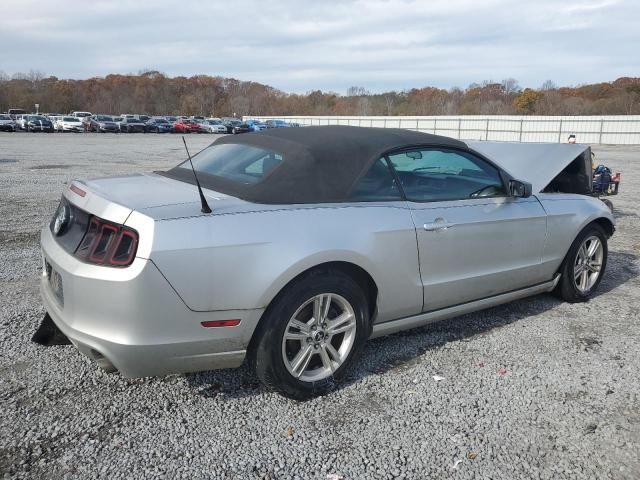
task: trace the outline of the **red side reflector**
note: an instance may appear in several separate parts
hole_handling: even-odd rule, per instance
[[[74,184],[71,184],[69,188],[72,191],[78,195],[85,198],[86,192],[78,187]]]
[[[228,320],[217,320],[205,321],[201,322],[201,325],[206,328],[217,327],[231,327],[239,325],[241,320],[239,319],[230,319]]]

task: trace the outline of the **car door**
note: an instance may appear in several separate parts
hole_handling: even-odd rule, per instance
[[[340,211],[348,212],[349,222],[344,224],[358,251],[373,264],[366,268],[375,279],[379,294],[376,309],[375,323],[416,315],[422,311],[423,296],[419,267],[419,258],[414,224],[411,212],[398,187],[392,172],[384,158],[378,158],[353,186],[348,201]]]
[[[546,213],[535,197],[515,198],[507,194],[504,177],[498,169],[487,161],[467,151],[430,147],[396,153],[386,156],[396,174],[410,208],[416,228],[423,293],[423,311],[431,311],[511,291],[548,280],[542,277],[541,262],[546,234]]]

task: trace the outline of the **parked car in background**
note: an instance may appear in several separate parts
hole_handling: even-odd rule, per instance
[[[219,134],[223,133],[227,133],[227,126],[223,125],[221,121],[217,120],[211,120],[207,119],[209,120],[204,120],[200,122],[200,126],[203,131],[209,133]]]
[[[24,121],[25,130],[29,132],[43,131],[44,132],[53,133],[54,131],[53,123],[46,117],[41,115],[27,115]]]
[[[226,123],[228,133],[235,134],[247,133],[252,131],[251,127],[248,124],[238,120],[231,120]]]
[[[81,111],[73,111],[68,115],[71,116],[81,118],[89,117],[93,116],[91,112]]]
[[[102,133],[108,132],[115,133],[119,132],[119,126],[114,120],[112,116],[99,114],[89,117],[89,124],[87,130]]]
[[[266,124],[257,120],[249,119],[251,120],[247,120],[243,123],[245,123],[249,126],[250,130],[255,132],[263,130],[267,128]]]
[[[191,119],[185,118],[179,118],[173,125],[175,132],[182,133],[204,133],[204,131],[199,124],[195,121]]]
[[[30,114],[16,114],[14,119],[16,123],[18,129],[25,130],[26,128],[26,122],[29,115]]]
[[[62,133],[67,132],[73,132],[77,133],[87,131],[81,118],[70,116],[63,116],[56,121],[55,126],[55,130]]]
[[[0,114],[0,131],[2,131],[15,132],[17,128],[17,124],[16,123],[11,117],[9,114]]]
[[[125,133],[146,133],[145,123],[135,118],[127,117],[122,120],[119,125],[120,132]]]
[[[191,123],[187,120],[189,119],[180,118],[180,117],[173,123],[174,132],[186,134],[191,133]]]
[[[145,124],[146,131],[153,133],[170,133],[174,131],[173,125],[168,121],[165,118],[157,117],[149,119]]]
[[[10,110],[9,108],[7,114],[14,120],[16,120],[19,115],[29,114],[26,110],[18,108],[11,108]]]
[[[54,114],[52,115],[48,115],[49,120],[53,123],[54,129],[54,131],[58,131],[57,128],[57,122],[65,116],[66,115]]]
[[[266,120],[265,123],[267,126],[267,128],[283,128],[291,126],[286,122],[282,120],[272,119],[268,120]]]

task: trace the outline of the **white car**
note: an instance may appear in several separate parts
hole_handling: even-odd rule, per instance
[[[64,116],[59,119],[54,125],[55,130],[59,132],[84,132],[85,130],[84,125],[81,119],[77,117],[69,116]]]
[[[216,133],[218,134],[227,133],[227,127],[221,123],[221,121],[213,119],[208,119],[206,120],[202,120],[198,122],[203,130],[208,133]]]
[[[15,122],[18,128],[22,130],[26,130],[26,124],[29,114],[17,114],[15,118]]]
[[[69,116],[82,118],[87,117],[91,117],[93,114],[91,112],[81,111],[74,111],[69,114],[71,115]]]

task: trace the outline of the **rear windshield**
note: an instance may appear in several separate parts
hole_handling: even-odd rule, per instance
[[[271,172],[283,159],[281,155],[272,151],[248,145],[234,144],[220,144],[210,146],[199,153],[192,158],[194,167],[199,172],[223,178],[242,184],[254,184],[259,182]],[[191,165],[186,161],[177,168],[190,169]]]

